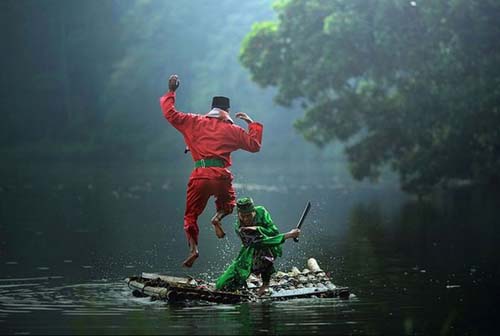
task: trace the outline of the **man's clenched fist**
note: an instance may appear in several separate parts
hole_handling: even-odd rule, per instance
[[[168,81],[169,91],[174,92],[175,92],[178,87],[179,87],[180,81],[178,77],[178,75],[171,75]]]

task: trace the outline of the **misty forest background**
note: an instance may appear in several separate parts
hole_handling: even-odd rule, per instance
[[[1,66],[0,89],[0,330],[10,334],[263,334],[412,334],[492,334],[497,330],[500,265],[500,207],[500,1],[494,0],[88,0],[0,0]],[[215,206],[211,200],[200,218],[200,258],[190,270],[180,267],[188,252],[183,225],[186,185],[194,164],[181,135],[164,119],[159,103],[172,73],[181,77],[175,106],[181,111],[204,114],[210,110],[212,95],[230,96],[233,113],[243,111],[264,124],[263,146],[259,153],[234,152],[232,170],[237,197],[249,196],[268,209],[282,232],[295,226],[306,201],[312,204],[298,244],[287,242],[275,267],[279,271],[299,267],[312,255],[338,286],[348,286],[356,297],[346,302],[323,301],[238,305],[233,308],[205,305],[183,309],[175,305],[138,304],[122,279],[142,271],[215,280],[237,255],[241,243],[232,229],[236,213],[224,220],[226,239],[217,239],[209,222]]]
[[[182,2],[137,0],[79,1],[5,1],[0,2],[2,45],[0,151],[2,162],[18,164],[35,161],[111,161],[115,162],[180,161],[190,167],[190,158],[182,154],[184,147],[182,137],[163,119],[158,101],[167,88],[167,77],[174,72],[182,78],[176,105],[180,111],[207,113],[213,95],[225,95],[231,98],[233,112],[243,111],[265,125],[263,150],[251,158],[262,165],[279,162],[283,168],[300,163],[331,162],[332,173],[351,173],[354,178],[375,180],[390,171],[399,177],[403,189],[421,195],[434,187],[468,183],[498,185],[500,166],[500,56],[500,2],[493,0],[400,1],[333,0],[245,1],[237,3],[231,0]]]

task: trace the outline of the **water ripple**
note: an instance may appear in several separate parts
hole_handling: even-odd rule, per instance
[[[85,283],[54,286],[51,280],[63,277],[36,277],[34,278],[0,279],[5,284],[0,285],[0,313],[4,314],[29,313],[35,311],[60,311],[64,315],[119,315],[143,309],[129,306],[133,302],[128,289],[122,281],[100,281]]]
[[[202,331],[215,330],[219,333],[223,332],[222,326],[235,333],[242,332],[242,326],[250,325],[255,326],[256,330],[268,330],[275,332],[271,325],[280,325],[293,332],[297,325],[321,331],[333,325],[346,324],[346,319],[342,317],[356,315],[351,306],[354,301],[346,302],[336,299],[302,299],[282,302],[248,303],[233,305],[197,302],[169,305],[161,301],[153,301],[148,298],[136,298],[131,295],[131,291],[123,280],[109,280],[105,279],[80,283],[66,283],[62,280],[51,277],[39,277],[36,278],[1,279],[0,294],[0,320],[8,321],[3,326],[16,322],[13,331],[20,332],[42,330],[64,330],[71,333],[75,321],[80,321],[86,326],[85,333],[90,332],[96,328],[100,330],[108,330],[112,324],[117,324],[112,331],[130,331],[131,326],[138,324],[147,325],[154,321],[153,325],[161,325],[162,332],[183,333],[187,334],[200,326]],[[90,318],[94,323],[88,326],[83,322]],[[50,326],[43,323],[48,318],[52,321]],[[341,317],[336,321],[332,320],[333,314]],[[28,315],[31,325],[24,324]],[[145,329],[140,333],[148,333]]]

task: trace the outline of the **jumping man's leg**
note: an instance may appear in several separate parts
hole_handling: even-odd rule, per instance
[[[183,262],[183,266],[186,267],[192,267],[193,264],[198,257],[199,255],[196,242],[191,238],[189,238],[189,244],[190,252],[188,256]]]
[[[223,238],[225,237],[225,233],[222,227],[221,222],[222,218],[223,218],[229,214],[231,214],[223,211],[217,211],[213,217],[212,216],[211,222],[214,226],[215,232],[217,237],[219,238]]]
[[[226,235],[222,227],[221,222],[224,217],[232,213],[234,207],[236,203],[235,193],[230,180],[221,180],[217,181],[216,190],[214,194],[216,198],[216,212],[211,221],[214,226],[215,232],[218,238],[222,238]]]
[[[187,267],[191,267],[196,259],[198,258],[199,254],[197,246],[198,244],[198,240],[199,228],[197,223],[197,219],[204,209],[210,196],[209,191],[205,185],[206,180],[200,179],[190,180],[188,184],[185,215],[184,218],[184,229],[186,233],[190,251],[188,257],[183,261],[183,266]]]

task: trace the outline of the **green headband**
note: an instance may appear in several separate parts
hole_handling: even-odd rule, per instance
[[[254,205],[252,198],[248,197],[244,197],[237,200],[237,208],[240,213],[247,213],[252,212],[255,210]]]

